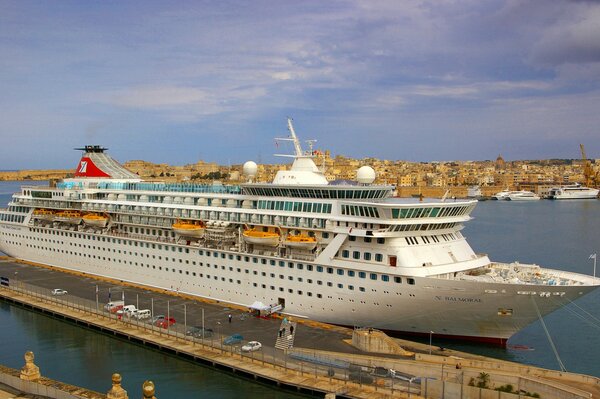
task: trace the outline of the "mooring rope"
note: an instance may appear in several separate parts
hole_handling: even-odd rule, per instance
[[[532,301],[536,310],[538,317],[542,325],[547,337],[552,349],[559,364],[561,371],[566,372],[566,368],[561,360],[556,347],[552,339],[545,323],[542,317],[536,302],[534,296],[532,296]]]

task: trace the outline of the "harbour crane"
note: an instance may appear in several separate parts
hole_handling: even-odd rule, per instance
[[[599,177],[598,175],[600,172],[595,173],[591,165],[591,162],[587,159],[584,146],[583,144],[580,144],[581,153],[582,157],[583,165],[583,171],[585,182],[586,187],[595,187],[598,183]]]

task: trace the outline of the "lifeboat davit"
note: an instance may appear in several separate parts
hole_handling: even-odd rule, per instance
[[[66,211],[62,211],[55,213],[54,218],[55,221],[64,223],[73,224],[80,224],[82,220],[82,217],[81,212],[73,210],[64,210]]]
[[[279,245],[279,241],[280,235],[274,232],[270,232],[258,231],[254,229],[248,229],[243,232],[243,237],[246,242],[250,244],[263,245],[268,246],[275,247]]]
[[[285,245],[291,248],[301,249],[308,250],[312,250],[316,247],[317,241],[315,237],[313,237],[301,234],[296,235],[288,235],[285,241]]]
[[[181,236],[199,238],[203,237],[205,232],[205,227],[203,223],[198,221],[178,221],[172,225],[172,227],[175,233]]]
[[[107,225],[109,218],[106,216],[95,213],[88,213],[82,217],[83,221],[85,224],[97,227],[102,227],[103,229]]]
[[[54,218],[55,212],[52,210],[40,208],[41,209],[35,209],[33,213],[33,217],[36,218],[46,220],[53,220]]]

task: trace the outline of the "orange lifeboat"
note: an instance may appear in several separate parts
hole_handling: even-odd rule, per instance
[[[41,208],[37,209],[35,209],[33,213],[33,217],[36,218],[46,220],[53,220],[54,218],[55,212],[52,210]]]
[[[279,245],[279,240],[280,236],[278,233],[272,232],[257,231],[256,229],[252,228],[253,229],[248,229],[243,232],[243,237],[246,242],[250,244],[270,246],[275,247]]]
[[[179,220],[171,226],[175,233],[181,236],[199,238],[203,237],[205,232],[205,227],[203,223],[199,221],[185,221]]]
[[[64,210],[66,211],[62,211],[55,213],[54,218],[55,221],[64,223],[73,224],[77,224],[81,223],[82,219],[82,217],[81,212],[74,210]]]
[[[317,239],[314,237],[302,234],[296,235],[288,235],[285,241],[285,245],[291,248],[302,249],[307,250],[311,250],[315,248],[317,244]]]
[[[95,213],[87,213],[89,214],[85,214],[82,218],[85,224],[97,227],[102,227],[103,229],[107,225],[109,218],[106,216]]]

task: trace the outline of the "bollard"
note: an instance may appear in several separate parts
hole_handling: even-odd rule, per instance
[[[154,396],[155,392],[155,387],[153,382],[151,381],[146,380],[143,384],[142,388],[143,394],[143,399],[158,399]]]
[[[106,399],[128,399],[127,391],[122,388],[121,384],[122,378],[120,374],[114,373],[112,376],[112,388],[107,392]]]
[[[28,381],[35,381],[40,380],[41,376],[39,369],[39,367],[34,364],[34,353],[31,351],[27,351],[24,356],[25,360],[25,364],[21,370],[20,379]]]

